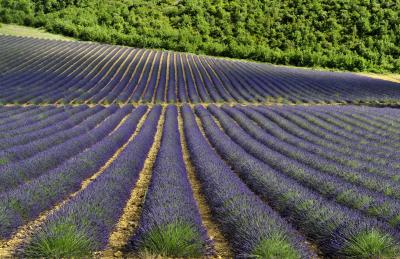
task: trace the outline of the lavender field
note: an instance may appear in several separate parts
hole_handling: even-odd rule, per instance
[[[400,102],[400,84],[345,73],[319,72],[181,53],[130,48],[92,43],[54,41],[0,35],[0,257],[133,257],[308,258],[393,258],[400,255],[400,110],[396,108]]]
[[[374,79],[349,73],[334,73],[281,67],[259,63],[246,62],[168,51],[159,51],[91,43],[35,39],[0,35],[0,103],[7,104],[123,104],[152,103],[246,103],[271,104],[277,103],[294,104],[358,104],[362,103],[381,104],[399,104],[400,90],[397,83]]]

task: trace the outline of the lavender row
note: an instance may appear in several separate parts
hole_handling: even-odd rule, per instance
[[[29,180],[31,180],[39,176],[47,171],[56,167],[61,163],[69,158],[90,147],[108,135],[120,122],[123,117],[130,111],[131,107],[127,107],[120,109],[97,127],[77,137],[70,139],[63,143],[48,149],[33,156],[27,159],[4,165],[0,167],[0,193],[11,189]],[[116,110],[116,108],[111,107],[108,109],[112,109]]]
[[[347,142],[342,141],[337,143],[341,143],[348,146],[350,142],[355,150],[360,145],[360,151],[365,153],[367,151],[373,152],[373,157],[383,165],[389,164],[398,170],[399,162],[399,154],[397,147],[399,144],[397,140],[398,138],[399,129],[395,129],[390,130],[390,128],[386,126],[386,133],[382,133],[386,136],[379,135],[373,136],[372,130],[377,129],[375,121],[371,118],[369,121],[370,124],[375,124],[375,127],[372,127],[367,131],[360,132],[353,136],[351,140],[347,139]],[[307,109],[307,111],[302,111],[309,116],[313,116],[322,117],[321,113],[336,113],[335,117],[341,118],[346,117],[345,113],[357,113],[357,107],[352,107],[340,109],[334,108],[326,109],[328,108],[324,107],[318,110],[314,109]],[[355,127],[350,124],[357,123],[355,119],[351,120],[347,120],[347,122],[336,122],[328,118],[327,117],[326,126],[329,122],[329,125],[336,124],[342,126],[342,130],[340,130],[341,135],[334,138],[340,140],[341,136],[348,135],[348,131]],[[370,154],[364,154],[364,156],[369,156],[368,160],[374,160]],[[369,112],[375,110],[371,107],[364,112]],[[329,116],[331,115],[327,114],[325,115]]]
[[[376,126],[367,125],[371,123],[369,119],[367,123],[360,121],[360,117],[356,117],[355,115],[347,116],[340,110],[333,108],[328,111],[328,112],[317,110],[313,112],[313,115],[330,124],[337,127],[339,129],[345,129],[352,134],[357,137],[361,136],[369,140],[378,144],[388,145],[390,147],[395,147],[399,145],[399,141],[395,134],[398,134],[398,130],[393,129],[389,127],[385,127],[385,130],[378,129]]]
[[[82,107],[70,109],[65,109],[65,111],[55,116],[52,116],[38,123],[14,130],[0,135],[0,149],[5,149],[13,146],[25,144],[32,141],[48,136],[56,132],[61,130],[70,128],[77,124],[84,119],[88,117],[102,109],[102,107],[98,107],[91,109],[82,106]]]
[[[368,113],[371,115],[375,116],[379,120],[385,120],[387,124],[388,123],[392,124],[393,123],[397,125],[399,125],[400,123],[400,119],[398,116],[398,109],[386,108],[378,108],[376,109],[368,109]],[[364,112],[367,109],[363,108],[365,109],[360,109],[360,113]]]
[[[350,146],[355,149],[365,152],[373,152],[374,156],[381,157],[388,159],[397,159],[400,154],[396,147],[388,144],[379,143],[375,138],[371,138],[371,134],[369,132],[365,132],[365,134],[355,134],[350,132],[351,126],[347,127],[346,126],[339,127],[334,125],[332,121],[325,121],[321,118],[319,118],[317,112],[313,112],[311,109],[309,112],[299,110],[299,111],[290,109],[290,112],[284,115],[290,117],[297,121],[299,120],[303,120],[308,124],[314,124],[319,132],[324,131],[333,136],[329,138],[334,142],[342,144],[345,146]],[[309,131],[315,131],[315,128],[311,127]],[[276,112],[280,113],[282,112],[275,109]]]
[[[270,134],[284,141],[302,148],[305,148],[309,151],[324,157],[338,162],[344,164],[358,168],[364,168],[368,171],[375,173],[384,172],[386,169],[392,171],[396,169],[395,165],[393,164],[388,165],[388,163],[380,158],[370,154],[366,154],[363,152],[354,148],[333,142],[326,138],[325,137],[329,134],[322,134],[318,135],[307,130],[293,123],[273,112],[273,109],[265,109],[253,107],[234,106],[237,108],[264,130]],[[348,160],[349,156],[351,156],[351,160]]]
[[[59,74],[55,75],[51,73],[43,75],[39,81],[36,81],[36,87],[40,89],[40,84],[43,82],[48,82],[55,86],[51,91],[45,92],[39,92],[40,94],[33,97],[32,102],[37,102],[36,99],[45,99],[48,95],[52,96],[57,99],[61,96],[57,92],[57,88],[63,85],[63,88],[68,89],[68,91],[74,91],[72,87],[75,84],[79,83],[84,83],[88,73],[84,74],[84,69],[91,69],[95,68],[92,65],[95,60],[103,55],[106,48],[105,46],[101,47],[98,45],[88,45],[89,50],[85,52],[80,53],[80,52],[70,55],[70,58],[65,58],[61,64],[63,64],[63,67],[59,68],[63,71]],[[74,79],[67,82],[62,80],[62,79],[66,73],[70,79]],[[96,53],[101,54],[96,58],[89,56]],[[35,82],[34,76],[33,79],[31,77],[31,83]],[[57,63],[60,65],[60,62]]]
[[[26,55],[20,55],[19,57],[15,57],[15,56],[12,51],[9,52],[4,54],[1,59],[1,68],[6,71],[7,71],[11,68],[9,65],[16,61],[22,63],[25,61],[29,60],[30,57],[31,59],[31,55],[28,55],[29,51],[27,51],[28,47],[33,47],[36,45],[38,48],[38,50],[44,49],[49,43],[45,44],[39,44],[39,47],[38,44],[33,39],[29,39],[19,38],[18,39],[12,38],[3,38],[2,42],[7,43],[9,47],[13,49],[13,50],[17,50],[19,48],[22,50],[20,51]],[[30,53],[33,54],[35,53]]]
[[[32,107],[11,107],[4,106],[0,108],[0,118],[3,119],[20,113],[25,111],[27,109],[32,109]]]
[[[209,141],[218,152],[239,175],[244,182],[254,191],[269,202],[274,209],[289,218],[291,222],[311,239],[318,244],[319,248],[328,256],[344,256],[367,257],[381,256],[386,257],[398,256],[400,247],[399,243],[400,235],[389,226],[381,221],[364,216],[359,212],[345,207],[326,199],[297,182],[250,155],[221,131],[209,113],[202,106],[196,106],[196,112],[200,118]],[[373,244],[377,242],[382,242],[383,246],[377,247]]]
[[[21,185],[12,190],[0,195],[0,211],[2,216],[0,218],[0,238],[8,238],[20,226],[36,218],[41,212],[50,208],[67,197],[71,193],[77,191],[80,187],[83,180],[98,171],[108,160],[129,138],[133,134],[140,119],[148,109],[144,106],[140,106],[133,111],[122,125],[118,129],[90,148],[72,157],[57,167],[43,174],[30,182]]]
[[[93,96],[90,102],[95,103],[102,102],[111,103],[115,100],[121,100],[121,94],[126,90],[129,85],[134,83],[134,78],[135,73],[139,68],[140,59],[143,55],[144,50],[140,49],[136,49],[134,53],[131,54],[132,58],[125,60],[124,68],[122,68],[122,71],[125,71],[124,74],[120,73],[114,75],[114,80],[109,81],[105,87],[104,87]]]
[[[365,127],[364,124],[369,129],[378,132],[379,135],[385,136],[388,134],[397,133],[400,127],[398,119],[392,117],[388,119],[384,117],[385,113],[383,112],[379,112],[376,114],[371,113],[371,114],[367,113],[370,111],[374,111],[376,109],[368,109],[364,107],[359,108],[355,107],[352,109],[345,109],[344,111],[340,111],[342,116],[346,116],[347,121],[349,118],[351,122],[356,122],[358,127]],[[339,112],[339,110],[333,109],[334,112]],[[386,108],[380,108],[384,111]],[[325,108],[321,110],[325,112]],[[390,132],[385,132],[387,130]]]
[[[0,160],[2,165],[26,159],[55,146],[59,145],[69,140],[80,136],[91,130],[101,123],[117,110],[116,106],[108,109],[104,109],[96,114],[97,113],[86,113],[80,116],[79,120],[84,122],[78,124],[75,119],[75,125],[70,124],[70,128],[42,138],[37,140],[35,138],[39,137],[41,132],[34,132],[33,139],[31,135],[7,139],[7,145],[12,147],[0,151]],[[26,144],[22,143],[24,142],[29,142]],[[129,107],[126,111],[129,112]]]
[[[119,48],[119,50],[116,54],[114,61],[110,62],[112,60],[106,60],[105,68],[99,71],[96,71],[96,76],[94,81],[90,81],[81,87],[85,92],[84,92],[75,99],[79,102],[81,100],[90,101],[91,97],[100,90],[108,84],[112,79],[112,75],[114,75],[125,59],[129,57],[129,54],[133,49]]]
[[[340,120],[343,116],[340,114],[335,116],[339,118],[338,120],[329,114],[321,114],[322,112],[310,110],[305,116],[309,118],[313,117],[318,124],[332,132],[340,136],[348,141],[355,143],[360,142],[362,146],[367,146],[368,148],[376,150],[378,155],[385,155],[391,158],[398,158],[400,154],[398,150],[400,144],[398,141],[398,131],[394,133],[390,133],[390,131],[386,130],[385,136],[374,134],[371,129],[368,130],[364,128],[357,129],[358,126],[354,126],[354,120],[347,121]],[[362,139],[362,142],[359,140]]]
[[[349,139],[342,135],[346,132],[344,131],[333,131],[328,123],[323,125],[317,121],[310,118],[311,113],[300,115],[296,114],[294,110],[290,109],[273,109],[272,112],[279,115],[279,120],[273,120],[277,123],[285,122],[285,126],[283,126],[286,130],[290,130],[294,127],[299,128],[309,137],[317,136],[317,138],[334,143],[336,145],[340,145],[343,149],[347,148],[350,150],[355,150],[361,152],[363,152],[368,159],[372,159],[376,158],[389,159],[393,158],[393,151],[387,153],[386,147],[365,141],[360,141],[359,137],[354,139]],[[270,116],[269,109],[261,108],[257,108],[263,115]],[[368,155],[373,153],[373,156]]]
[[[161,145],[156,157],[151,180],[146,196],[142,211],[138,230],[131,240],[131,248],[137,251],[145,251],[152,254],[171,257],[193,257],[202,256],[207,253],[208,239],[206,231],[202,224],[198,209],[192,191],[183,159],[177,117],[178,114],[176,106],[167,106],[166,112]]]
[[[161,107],[157,106],[152,109],[139,133],[135,138],[109,167],[93,182],[82,192],[74,198],[46,221],[44,227],[34,235],[30,243],[26,246],[25,250],[26,256],[41,257],[55,257],[90,256],[92,252],[100,250],[105,248],[110,234],[122,213],[125,205],[144,165],[145,160],[154,140],[161,111]],[[77,246],[69,246],[70,250],[66,250],[64,244],[56,241],[71,237],[77,242]],[[42,246],[45,244],[50,244],[47,246]]]
[[[47,107],[36,107],[28,111],[11,117],[12,118],[3,119],[0,123],[0,131],[5,132],[9,130],[13,130],[23,126],[31,124],[41,120],[52,114],[60,113],[62,110],[61,108]]]
[[[229,240],[232,247],[236,255],[246,257],[250,256],[267,257],[304,258],[309,258],[314,255],[304,246],[305,242],[303,238],[258,197],[248,189],[224,161],[222,161],[208,143],[200,131],[196,122],[192,111],[188,106],[184,106],[182,110],[184,125],[184,129],[191,160],[195,168],[197,176],[202,186],[202,191],[210,205],[213,214],[215,218],[220,225],[223,233]]]
[[[19,93],[11,93],[6,96],[8,100],[13,99],[18,102],[23,102],[30,99],[38,98],[42,99],[50,93],[54,94],[54,90],[61,87],[71,92],[73,85],[79,83],[74,89],[78,89],[77,87],[87,82],[86,78],[91,78],[93,71],[97,68],[101,67],[105,62],[98,63],[94,68],[92,64],[99,58],[94,56],[88,59],[84,59],[85,55],[83,56],[79,55],[79,50],[81,48],[76,49],[78,53],[69,56],[78,58],[78,62],[71,64],[70,61],[65,62],[68,57],[57,56],[63,58],[63,62],[57,62],[57,59],[54,59],[52,64],[47,63],[46,66],[51,65],[56,67],[60,65],[67,65],[67,69],[65,66],[60,75],[52,73],[42,73],[39,71],[35,71],[24,72],[24,68],[20,68],[16,71],[12,72],[9,82],[13,85],[17,85],[22,82],[27,81],[30,83],[33,91],[27,96],[23,96]],[[113,57],[119,48],[115,49],[109,53],[104,52],[105,48],[104,47],[99,49],[97,46],[89,45],[88,47],[92,49],[92,47],[97,48],[96,53],[100,53],[100,57],[104,55],[106,56]],[[45,92],[42,83],[50,83],[54,88],[50,91]],[[68,74],[68,78],[73,80],[66,81],[64,74]],[[91,72],[87,71],[85,75],[83,68],[90,69]],[[29,68],[35,62],[31,63],[24,67]],[[71,71],[68,67],[68,65],[75,68]],[[49,54],[47,57],[52,55],[58,51]],[[56,92],[55,96],[59,96]],[[16,76],[18,79],[14,80]],[[79,62],[80,61],[86,60],[83,62]],[[111,63],[113,60],[109,60]]]
[[[29,106],[27,107],[15,107],[15,110],[6,112],[2,118],[0,125],[8,123],[15,121],[20,118],[24,116],[30,116],[30,115],[38,112],[40,107],[34,106]],[[3,109],[8,107],[1,106]]]
[[[164,102],[236,102],[323,103],[348,102],[352,103],[373,102],[389,102],[396,103],[400,93],[397,83],[374,79],[347,73],[320,72],[286,68],[248,62],[243,62],[181,53],[146,50],[117,46],[77,42],[64,43],[35,39],[24,39],[25,43],[18,38],[7,38],[7,41],[0,41],[0,56],[9,56],[0,61],[0,103],[53,103],[57,102],[70,103],[112,103],[143,102],[147,103]]]
[[[285,118],[280,117],[282,120],[289,119],[311,133],[325,138],[324,145],[328,145],[331,149],[336,147],[336,150],[345,152],[349,155],[356,157],[359,159],[374,163],[386,167],[393,167],[394,169],[398,169],[400,165],[398,157],[399,153],[395,148],[391,148],[390,145],[383,145],[367,139],[366,134],[363,134],[356,136],[351,140],[347,138],[343,137],[343,135],[347,134],[346,128],[351,126],[345,124],[344,129],[340,130],[341,135],[328,131],[329,129],[326,125],[319,129],[314,125],[306,121],[302,121],[300,117],[296,117],[295,113],[293,109],[287,109],[283,112],[273,108],[274,112],[281,113]],[[318,110],[311,107],[309,109],[305,109],[304,112],[309,115],[313,115],[316,110],[322,111],[329,110],[340,111],[341,114],[348,113],[357,113],[360,108],[363,113],[368,113],[377,112],[381,116],[389,110],[395,110],[397,109],[365,108],[350,106],[352,107],[342,107],[338,109],[334,107],[320,107]],[[293,128],[299,129],[299,127],[292,123],[285,126],[285,129],[290,130]],[[332,144],[327,144],[328,140]],[[266,111],[265,107],[263,110]]]
[[[39,45],[30,39],[26,39],[26,42],[21,43],[24,45],[29,45],[27,46],[21,47],[21,45],[12,49],[15,51],[20,50],[20,55],[13,55],[13,59],[6,72],[11,73],[9,72],[17,71],[26,70],[30,67],[35,67],[46,68],[46,65],[53,65],[51,62],[47,62],[47,64],[45,62],[50,56],[56,53],[64,50],[71,51],[76,43],[68,42],[50,42],[52,41],[43,42]],[[36,49],[42,53],[40,53],[29,51],[29,47],[31,49]],[[64,58],[62,56],[52,59],[57,60]],[[20,59],[25,59],[22,63]],[[21,53],[24,56],[21,58]]]
[[[305,138],[300,134],[296,134],[298,130],[291,130],[291,133],[285,132],[285,130],[278,125],[264,117],[254,109],[247,107],[242,107],[236,106],[239,110],[227,108],[222,109],[237,121],[242,121],[241,126],[246,130],[250,128],[255,130],[252,124],[256,124],[265,131],[263,138],[269,138],[265,141],[276,139],[283,142],[285,146],[288,144],[293,145],[298,152],[306,152],[302,155],[308,154],[308,159],[316,158],[320,157],[324,159],[346,167],[346,170],[353,170],[365,172],[378,175],[396,181],[397,169],[391,165],[383,164],[376,160],[366,159],[361,152],[357,156],[355,150],[347,150],[343,147],[331,144],[325,141],[314,141],[314,139]]]
[[[396,143],[390,143],[390,141],[382,139],[381,137],[378,137],[369,131],[365,129],[361,131],[353,128],[355,127],[351,125],[347,125],[343,121],[341,122],[332,116],[326,115],[325,116],[317,111],[313,112],[305,112],[300,109],[297,111],[293,111],[293,113],[297,114],[317,124],[319,127],[324,128],[333,133],[340,136],[348,141],[357,142],[361,137],[365,139],[373,147],[377,147],[381,148],[385,150],[392,151],[397,148],[390,145]]]
[[[36,45],[38,49],[42,49],[46,47],[50,43],[44,44],[39,44],[39,47],[38,44],[32,39],[25,39],[21,37],[17,39],[13,38],[3,38],[2,42],[7,43],[9,47],[16,50],[17,49],[22,47],[21,52],[25,54],[26,55],[20,55],[19,57],[15,57],[12,52],[5,53],[5,55],[3,55],[1,60],[2,68],[5,68],[6,71],[12,68],[7,65],[17,61],[18,62],[23,63],[23,61],[28,61],[31,56],[28,54],[27,47],[32,47]]]
[[[91,49],[97,45],[92,44],[84,46],[80,46],[75,43],[68,43],[66,44],[59,44],[46,49],[47,50],[42,51],[41,55],[36,55],[36,57],[32,57],[24,63],[20,63],[16,66],[12,66],[7,72],[8,74],[15,75],[8,78],[7,83],[10,84],[16,84],[22,81],[26,81],[32,84],[33,88],[34,86],[35,79],[41,81],[45,81],[45,80],[53,82],[49,77],[51,74],[56,75],[53,73],[34,73],[32,72],[46,71],[50,71],[52,68],[55,72],[61,67],[71,65],[70,61],[72,57],[74,59],[78,58],[80,59],[85,56],[85,52],[80,52],[81,48]],[[49,58],[57,53],[61,54],[52,59],[51,62],[44,62]],[[17,75],[22,72],[23,74],[19,78]],[[39,69],[34,70],[33,67],[39,67]],[[58,62],[61,60],[65,62]],[[70,56],[68,59],[68,55]]]
[[[278,171],[286,175],[320,194],[320,195],[333,200],[344,205],[361,211],[368,215],[375,216],[397,227],[400,208],[400,201],[389,198],[384,194],[375,193],[367,188],[353,184],[347,179],[352,177],[352,171],[346,175],[349,178],[341,179],[335,173],[329,174],[325,168],[335,167],[335,165],[327,166],[326,160],[312,154],[307,154],[307,151],[297,150],[288,146],[285,142],[274,140],[273,136],[266,134],[263,130],[233,111],[228,109],[224,109],[229,115],[233,115],[237,125],[224,112],[216,110],[215,106],[210,108],[211,111],[216,117],[227,134],[248,153],[259,159]],[[299,158],[303,158],[310,167],[298,162]],[[240,129],[241,126],[247,131]],[[314,169],[319,167],[321,170]],[[381,188],[388,188],[384,186]]]
[[[8,138],[12,137],[16,135],[20,135],[32,132],[36,130],[39,130],[49,126],[49,124],[57,123],[58,122],[64,120],[70,116],[85,110],[89,108],[83,105],[78,107],[68,106],[62,107],[63,111],[59,113],[52,114],[51,116],[43,115],[40,116],[42,120],[39,120],[30,124],[24,125],[20,127],[2,132],[0,135],[0,139]],[[54,106],[53,109],[55,108]]]
[[[389,177],[385,178],[381,176],[369,173],[368,171],[358,169],[331,161],[325,158],[319,157],[305,150],[289,144],[263,132],[253,127],[249,127],[249,123],[245,126],[245,122],[238,121],[239,124],[245,127],[245,131],[235,126],[234,122],[230,121],[228,117],[223,115],[223,112],[214,106],[210,105],[209,108],[212,113],[217,116],[227,133],[233,139],[251,153],[267,163],[285,167],[286,163],[280,165],[279,161],[290,159],[290,166],[298,170],[307,171],[316,171],[324,173],[355,184],[363,186],[368,189],[379,192],[386,195],[398,198],[400,193],[400,183],[394,181]],[[392,171],[390,176],[397,176],[396,171]],[[261,141],[265,146],[260,145]],[[385,173],[390,175],[390,171]],[[257,138],[255,141],[252,137]]]

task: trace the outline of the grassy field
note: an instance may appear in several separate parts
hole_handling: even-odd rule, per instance
[[[75,41],[77,39],[56,34],[46,32],[45,30],[23,26],[11,24],[1,24],[0,29],[0,35],[6,35],[19,36],[30,37],[46,39],[57,40],[71,41]]]
[[[383,74],[365,73],[358,73],[365,76],[368,76],[372,78],[380,79],[395,82],[400,83],[400,75],[398,74]]]

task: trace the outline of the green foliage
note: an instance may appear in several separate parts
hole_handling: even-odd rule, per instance
[[[283,235],[278,235],[278,234],[261,241],[259,245],[253,250],[252,256],[258,258],[278,258],[297,259],[301,257],[298,253],[284,237]]]
[[[0,156],[0,166],[7,164],[9,162],[8,159],[4,158],[1,158]]]
[[[72,223],[66,222],[61,222],[63,223],[54,224],[43,230],[29,243],[24,251],[24,256],[35,258],[60,258],[83,257],[89,257],[92,250],[92,242],[86,235],[84,231],[80,230]]]
[[[170,257],[198,257],[202,256],[203,252],[203,245],[200,237],[197,231],[187,224],[177,222],[179,223],[175,223],[169,224],[162,228],[155,229],[147,234],[140,247],[141,252],[145,254],[158,255]]]
[[[372,230],[367,232],[360,234],[349,241],[349,245],[341,252],[347,256],[354,258],[395,258],[399,253],[399,246],[389,235],[381,233],[375,230]]]
[[[128,45],[139,47],[161,48],[256,60],[280,64],[316,67],[325,67],[356,71],[368,71],[377,72],[381,71],[400,72],[400,28],[399,23],[400,5],[397,1],[359,0],[339,0],[335,1],[323,0],[233,0],[229,1],[215,0],[110,0],[106,1],[94,0],[0,0],[0,22],[24,24],[38,27],[43,26],[50,31],[87,40]]]

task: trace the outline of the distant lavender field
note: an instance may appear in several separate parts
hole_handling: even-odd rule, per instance
[[[236,61],[169,51],[157,51],[91,43],[43,40],[23,37],[0,36],[0,104],[12,103],[16,104],[29,103],[39,104],[48,103],[104,104],[117,103],[200,103],[223,102],[269,103],[337,103],[396,102],[400,96],[400,84],[365,77],[349,73],[318,72],[309,70],[280,67],[258,63]]]

